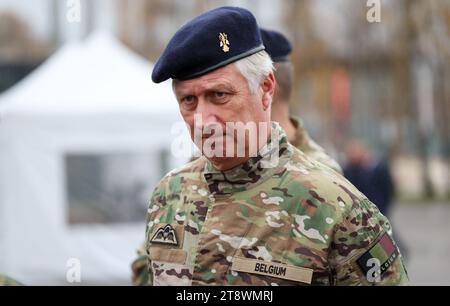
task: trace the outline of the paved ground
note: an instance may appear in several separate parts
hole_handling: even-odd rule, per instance
[[[450,203],[428,204],[425,203],[421,205],[413,204],[408,204],[396,205],[393,210],[390,218],[401,245],[406,250],[407,268],[412,285],[450,285]]]

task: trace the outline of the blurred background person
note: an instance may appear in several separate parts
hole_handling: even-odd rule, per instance
[[[347,162],[344,168],[344,176],[369,198],[379,209],[387,217],[394,197],[394,185],[389,166],[389,161],[384,157],[375,157],[367,145],[362,142],[357,140],[353,140],[348,144],[346,152],[347,158]]]
[[[363,143],[355,140],[348,144],[346,150],[347,162],[343,170],[344,176],[363,193],[367,196],[368,192],[369,194],[370,184],[369,155],[366,147]]]
[[[298,117],[291,114],[290,107],[290,101],[292,96],[294,77],[294,67],[289,58],[292,51],[292,46],[286,36],[277,31],[265,29],[261,29],[261,36],[267,52],[271,57],[274,63],[275,73],[275,77],[277,84],[274,97],[271,106],[271,120],[279,123],[286,132],[290,143],[302,151],[307,155],[342,174],[342,170],[338,163],[325,152],[325,150],[312,139],[304,127],[302,120]]]
[[[390,213],[390,208],[395,195],[395,188],[392,177],[389,164],[389,160],[384,156],[377,158],[373,156],[368,149],[367,156],[369,169],[369,187],[366,195],[372,202],[376,204],[381,212],[387,217]]]

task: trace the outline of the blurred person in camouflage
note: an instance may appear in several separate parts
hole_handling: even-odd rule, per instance
[[[265,47],[265,51],[269,54],[273,61],[275,70],[274,72],[277,85],[272,103],[271,117],[272,121],[278,122],[285,131],[291,144],[302,151],[310,157],[326,165],[342,174],[342,170],[338,163],[327,154],[324,149],[315,142],[309,135],[304,127],[301,119],[297,117],[290,115],[289,104],[292,93],[294,77],[294,72],[293,63],[288,59],[292,51],[292,46],[288,39],[280,32],[266,29],[261,29],[261,36]]]

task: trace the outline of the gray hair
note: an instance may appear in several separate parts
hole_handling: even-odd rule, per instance
[[[272,72],[274,71],[273,61],[265,50],[259,52],[247,57],[240,60],[234,63],[235,66],[238,70],[246,79],[248,83],[249,89],[252,94],[256,93],[263,80]]]

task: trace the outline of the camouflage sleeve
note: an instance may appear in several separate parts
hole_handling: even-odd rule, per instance
[[[132,262],[131,266],[132,274],[132,284],[135,286],[141,286],[152,285],[150,265],[147,249],[147,240],[141,244],[137,250],[137,255],[136,259]],[[152,200],[149,207],[146,225],[146,237],[149,230],[150,218],[151,220],[150,213],[153,204]]]
[[[334,236],[331,246],[330,255],[330,262],[333,268],[335,277],[334,282],[337,285],[406,285],[409,281],[402,257],[397,246],[392,237],[392,230],[389,221],[381,214],[376,206],[367,199],[355,199],[348,211],[343,215],[342,222],[335,227]]]
[[[152,195],[147,215],[146,226],[146,232],[145,237],[146,237],[144,249],[145,249],[146,265],[145,274],[140,274],[145,282],[146,285],[151,286],[153,285],[153,281],[152,264],[150,257],[149,250],[149,246],[150,236],[155,224],[159,222],[156,217],[157,214],[160,207],[165,205],[165,182],[167,178],[164,178],[158,185],[155,189]]]
[[[141,245],[137,251],[137,257],[133,262],[131,266],[132,272],[132,284],[135,286],[144,286],[148,284],[149,282],[149,276],[150,274],[148,269],[147,268],[147,259],[146,244],[145,242],[141,244]]]

